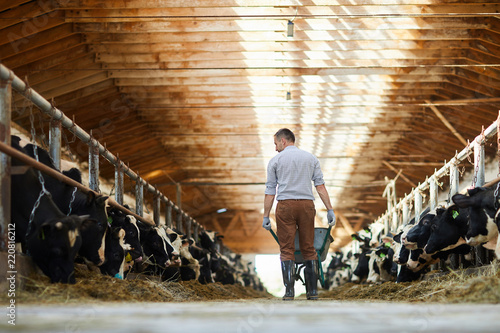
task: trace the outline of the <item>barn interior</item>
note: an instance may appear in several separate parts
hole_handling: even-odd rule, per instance
[[[297,146],[318,156],[338,221],[333,233],[332,251],[350,242],[352,233],[370,224],[387,209],[387,198],[382,196],[390,180],[395,180],[398,199],[430,175],[497,119],[500,87],[500,3],[487,0],[340,0],[192,1],[130,0],[0,0],[0,61],[117,156],[206,228],[223,233],[226,246],[237,253],[278,253],[275,240],[261,227],[267,162],[276,154],[272,136],[279,128],[290,128],[297,136]],[[43,145],[51,118],[34,111],[35,121],[30,117],[31,102],[14,93],[12,123],[29,133],[34,129]],[[84,164],[89,158],[66,129],[64,147]],[[101,160],[100,177],[113,180],[115,167]],[[326,226],[326,211],[318,200],[317,226]],[[125,180],[125,189],[132,194],[135,182]],[[495,144],[486,145],[489,156],[494,156]],[[153,194],[146,193],[145,202],[152,206]],[[461,167],[470,171],[472,164],[465,161]]]

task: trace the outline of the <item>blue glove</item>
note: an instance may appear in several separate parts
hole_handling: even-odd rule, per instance
[[[336,218],[333,210],[328,210],[327,213],[327,217],[328,225],[334,227],[336,223]]]
[[[262,227],[267,230],[271,230],[271,222],[269,217],[264,217],[263,220]]]

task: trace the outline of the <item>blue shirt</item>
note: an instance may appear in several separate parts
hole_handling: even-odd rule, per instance
[[[265,194],[272,195],[276,195],[277,188],[277,200],[298,199],[305,199],[314,200],[311,181],[316,186],[324,184],[323,175],[320,166],[319,160],[313,155],[292,145],[287,147],[282,151],[272,158],[269,162],[267,170],[267,178]]]

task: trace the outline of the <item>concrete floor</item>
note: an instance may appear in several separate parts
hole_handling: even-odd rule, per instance
[[[181,332],[185,333],[236,332],[301,332],[384,332],[437,332],[441,333],[480,332],[500,332],[500,305],[428,304],[342,302],[323,300],[315,301],[297,300],[286,302],[275,300],[250,300],[215,302],[155,303],[111,303],[52,305],[19,305],[17,309],[16,326],[9,325],[5,316],[0,323],[0,332],[114,332],[118,333],[135,332]]]

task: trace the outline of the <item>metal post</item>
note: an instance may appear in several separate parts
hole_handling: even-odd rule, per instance
[[[166,205],[165,216],[165,221],[166,225],[168,228],[172,228],[172,205],[170,201],[167,201]]]
[[[402,225],[406,225],[409,221],[409,204],[406,195],[405,196],[403,200],[402,207],[403,205],[402,218]]]
[[[180,210],[182,209],[182,205],[181,190],[181,185],[178,183],[176,183],[176,193],[177,205]]]
[[[199,229],[200,225],[195,221],[194,222],[194,235],[193,235],[195,242],[198,242],[199,240]]]
[[[384,234],[387,234],[389,230],[389,219],[388,214],[386,214],[383,216],[384,228]]]
[[[458,165],[457,163],[453,163],[450,168],[450,199],[451,201],[451,197],[459,191],[459,178]]]
[[[179,232],[182,233],[183,233],[183,227],[182,218],[183,220],[182,212],[179,210],[177,210],[176,213],[177,213],[176,220],[176,226]]]
[[[99,186],[99,150],[97,144],[93,138],[89,142],[89,188],[95,192],[100,193]]]
[[[192,218],[191,218],[187,215],[185,215],[186,225],[186,234],[189,236],[187,237],[192,237]]]
[[[398,213],[397,209],[394,209],[392,216],[392,221],[391,228],[386,234],[386,236],[389,232],[393,231],[397,231],[396,230],[398,226]]]
[[[452,163],[450,167],[450,192],[449,197],[450,203],[452,203],[451,199],[454,194],[458,193],[459,189],[459,179],[458,164],[456,163]],[[456,254],[452,254],[450,257],[450,265],[452,269],[459,269],[460,259],[462,257]]]
[[[61,122],[53,119],[50,123],[49,142],[49,153],[55,167],[59,170],[61,170]]]
[[[474,141],[474,186],[479,187],[483,186],[485,182],[485,176],[484,145],[484,141],[481,137],[480,141],[476,138]],[[487,260],[487,256],[486,249],[480,245],[475,247],[476,259],[475,265],[478,266],[488,264]]]
[[[136,181],[135,193],[136,199],[136,214],[142,217],[143,217],[143,203],[144,187],[142,181],[142,180],[139,176]]]
[[[115,200],[121,205],[123,205],[124,189],[124,178],[123,165],[120,160],[115,167]]]
[[[8,245],[8,224],[11,220],[11,180],[10,176],[11,162],[11,157],[4,153],[0,153],[0,191],[1,195],[0,200],[0,251],[7,251]],[[11,83],[7,80],[0,80],[0,142],[11,145],[11,137],[10,133],[11,123]]]
[[[153,219],[157,227],[158,226],[160,225],[160,204],[161,204],[159,195],[156,195],[154,199],[153,215]]]
[[[437,180],[435,176],[431,176],[431,177],[429,180],[429,190],[430,194],[429,205],[431,210],[435,209],[437,206],[438,191]]]
[[[415,199],[415,223],[417,224],[420,220],[420,215],[422,211],[422,195],[420,192],[419,188],[420,184],[419,185],[415,190],[414,201]]]

